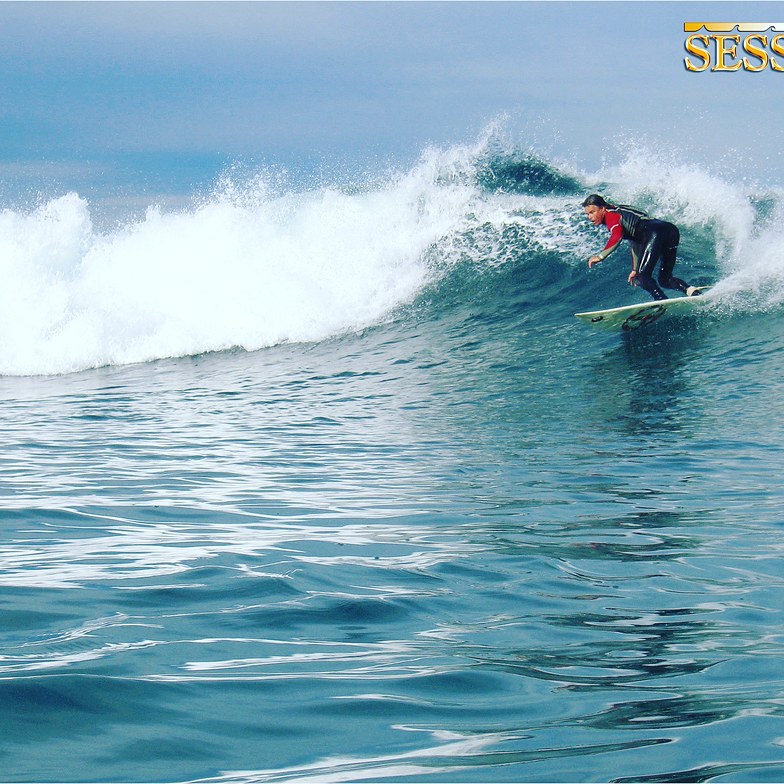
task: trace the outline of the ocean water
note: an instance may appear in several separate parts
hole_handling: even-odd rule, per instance
[[[590,174],[484,138],[475,144],[425,152],[412,167],[360,182],[294,188],[276,176],[224,177],[179,209],[153,206],[125,220],[101,221],[101,208],[75,192],[0,211],[0,526],[0,780],[25,782],[351,782],[781,781],[784,777],[784,490],[784,195],[639,150],[619,165]],[[584,261],[606,241],[582,216],[581,198],[595,190],[678,222],[683,236],[676,272],[694,284],[716,284],[701,312],[627,335],[600,332],[575,321],[573,312],[646,299],[628,285],[621,251],[590,273]]]

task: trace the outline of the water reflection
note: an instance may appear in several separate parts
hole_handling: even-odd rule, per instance
[[[631,777],[621,777],[612,779],[612,784],[633,784],[637,782],[656,782],[678,784],[697,784],[736,774],[740,775],[737,781],[750,781],[759,782],[768,781],[774,784],[781,781],[781,775],[784,765],[779,761],[774,762],[719,763],[703,765],[694,768],[652,775],[646,775]]]
[[[709,329],[690,319],[684,319],[668,330],[665,324],[655,331],[623,335],[617,347],[599,356],[589,369],[590,375],[586,381],[585,396],[588,402],[587,411],[596,421],[615,428],[619,427],[632,436],[687,430],[691,421],[702,416],[703,410],[697,385],[693,381],[690,371],[692,363],[697,363]]]
[[[498,732],[461,733],[438,731],[429,731],[433,739],[441,742],[409,752],[362,757],[336,756],[305,766],[279,769],[230,772],[217,777],[196,780],[190,784],[246,784],[289,781],[316,782],[344,782],[381,779],[402,780],[412,777],[432,777],[433,781],[453,780],[463,772],[518,765],[529,766],[552,759],[584,758],[660,745],[669,742],[665,739],[634,740],[618,743],[556,746],[544,749],[513,748],[527,745],[528,735]],[[428,730],[401,726],[398,730],[420,732]]]
[[[662,611],[642,614],[627,614],[583,613],[570,616],[548,617],[546,621],[556,627],[563,627],[585,633],[571,635],[569,644],[561,650],[533,645],[524,649],[511,651],[506,658],[478,659],[483,665],[500,668],[505,671],[556,682],[566,688],[617,688],[641,684],[651,679],[695,675],[714,665],[717,661],[711,653],[703,652],[701,659],[691,652],[683,653],[681,647],[694,651],[716,635],[716,627],[703,620],[667,620]]]
[[[775,715],[782,641],[776,634],[782,585],[775,539],[775,494],[748,496],[729,525],[723,488],[691,495],[688,479],[707,475],[680,453],[704,400],[692,380],[695,336],[623,343],[590,364],[593,376],[585,385],[550,347],[510,357],[508,343],[450,346],[406,337],[410,355],[395,358],[390,333],[362,342],[264,353],[195,359],[49,382],[34,402],[3,384],[10,457],[2,468],[8,500],[0,520],[10,534],[0,551],[5,619],[0,666],[8,692],[36,705],[10,754],[18,772],[32,742],[43,748],[69,733],[34,721],[70,701],[83,725],[113,723],[116,765],[143,757],[160,765],[152,734],[166,735],[169,713],[151,728],[146,716],[171,708],[192,743],[172,744],[168,781],[206,767],[194,737],[204,738],[227,774],[215,781],[343,781],[386,777],[566,780],[579,770],[596,781],[645,772],[652,780],[718,774],[732,766],[698,766],[708,758],[694,744],[676,743],[687,731],[702,732],[719,760],[725,724],[750,719],[745,738],[762,760],[778,754],[761,722]],[[82,737],[73,741],[74,773],[87,753],[113,778],[144,777],[145,769],[115,769]],[[46,673],[55,677],[57,690],[24,688]],[[106,705],[106,694],[118,694],[128,711]],[[698,458],[713,467],[721,457],[704,453]],[[104,697],[84,696],[87,681]],[[664,743],[674,758],[655,756]]]
[[[712,697],[700,694],[675,694],[668,698],[653,697],[645,700],[632,700],[612,706],[601,713],[581,719],[581,723],[600,728],[623,729],[688,727],[702,725],[726,720],[738,715],[737,697],[716,696]]]

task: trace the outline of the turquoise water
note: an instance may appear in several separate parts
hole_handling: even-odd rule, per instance
[[[230,184],[179,212],[151,209],[144,217],[99,231],[94,208],[74,194],[0,216],[3,273],[0,417],[4,446],[0,472],[0,778],[7,781],[727,781],[779,781],[784,777],[782,505],[784,341],[781,194],[757,194],[694,169],[661,163],[590,174],[480,145],[425,154],[417,167],[361,187],[287,191],[263,181]],[[605,239],[580,216],[583,193],[598,189],[678,221],[684,234],[678,270],[693,283],[718,283],[704,312],[629,335],[606,334],[575,322],[574,311],[645,299],[625,285],[626,261],[616,257],[589,273],[584,261]]]

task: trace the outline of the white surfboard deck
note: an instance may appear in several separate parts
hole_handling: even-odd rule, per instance
[[[578,313],[574,315],[581,321],[603,328],[624,331],[630,331],[653,324],[665,315],[685,314],[707,300],[702,296],[679,296],[661,300],[657,300],[614,308],[596,311]],[[701,292],[710,287],[700,287]]]

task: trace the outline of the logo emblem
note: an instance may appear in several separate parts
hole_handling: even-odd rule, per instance
[[[784,22],[743,23],[733,22],[684,22],[684,32],[688,34],[684,46],[689,56],[683,58],[686,71],[697,72],[735,72],[741,70],[752,72],[771,71],[784,73]]]

